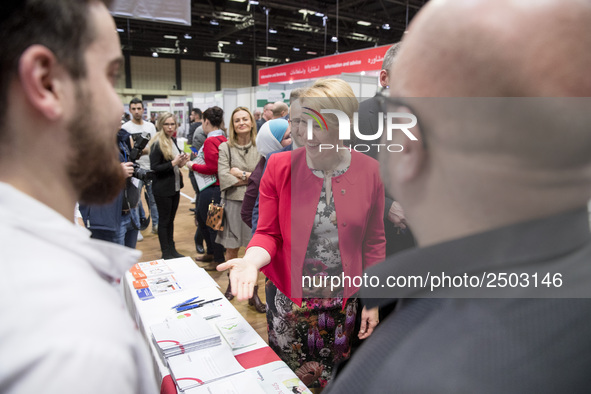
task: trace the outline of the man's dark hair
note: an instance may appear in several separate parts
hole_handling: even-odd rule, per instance
[[[140,104],[144,109],[143,101],[138,98],[134,98],[130,101],[129,105],[131,106],[133,104]]]
[[[27,48],[36,44],[43,45],[53,52],[57,60],[70,74],[72,78],[76,80],[86,76],[86,65],[84,59],[84,54],[87,47],[95,38],[95,28],[89,20],[89,5],[97,0],[23,0],[4,3],[0,15],[0,41],[2,45],[2,54],[0,58],[0,123],[0,127],[5,120],[8,96],[8,89],[10,82],[16,76],[20,57]],[[108,7],[112,1],[104,0],[103,3]]]
[[[195,114],[199,116],[199,118],[202,118],[203,115],[201,109],[197,108],[193,108],[191,111]]]

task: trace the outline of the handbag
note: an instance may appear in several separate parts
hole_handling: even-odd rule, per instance
[[[224,228],[223,223],[224,207],[224,203],[219,204],[215,203],[212,199],[212,201],[209,205],[207,214],[206,225],[216,231],[223,231]]]
[[[212,200],[208,207],[207,217],[206,221],[206,225],[216,231],[223,231],[224,227],[223,223],[224,215],[224,202],[216,203]],[[230,168],[231,166],[231,150],[228,146]],[[225,191],[224,193],[223,200],[225,200]]]

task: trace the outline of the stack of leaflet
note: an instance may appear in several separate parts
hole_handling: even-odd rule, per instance
[[[140,300],[148,300],[160,295],[174,293],[182,289],[173,274],[172,270],[162,259],[149,262],[135,264],[130,270],[135,280],[133,285]]]
[[[193,315],[183,319],[173,319],[157,324],[151,326],[152,335],[152,339],[163,360],[173,356],[179,355],[219,345],[221,344],[221,338],[219,333],[203,318],[197,315]]]
[[[228,347],[223,345],[200,351],[172,357],[167,360],[171,373],[172,377],[180,391],[184,393],[188,390],[196,388],[203,385],[208,385],[221,380],[225,380],[230,377],[234,378],[235,375],[243,373],[244,369],[238,362]],[[238,392],[245,392],[254,393],[261,390],[251,390],[246,387],[242,386]],[[207,392],[229,392],[227,391],[221,391],[213,385],[208,387]]]

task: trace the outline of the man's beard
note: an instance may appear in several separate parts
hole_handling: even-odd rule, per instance
[[[111,202],[123,189],[125,180],[118,156],[118,149],[115,131],[109,135],[113,137],[106,142],[104,130],[95,132],[97,128],[110,126],[105,122],[95,121],[87,116],[79,116],[72,121],[68,127],[70,141],[71,157],[68,167],[69,178],[78,194],[79,202],[86,204],[105,204]],[[80,89],[77,93],[78,108],[77,113],[84,114],[92,113],[91,97]]]

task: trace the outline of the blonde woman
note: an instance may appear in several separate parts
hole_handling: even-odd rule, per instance
[[[313,120],[312,113],[327,109],[338,109],[352,119],[358,108],[358,103],[350,86],[344,81],[337,79],[318,80],[300,96],[302,113],[291,115],[302,120],[297,128],[292,129],[292,134],[300,138],[304,146],[291,152],[279,152],[270,157],[260,185],[260,213],[257,230],[250,243],[243,258],[231,260],[218,266],[219,271],[229,269],[233,293],[240,301],[252,297],[259,270],[267,276],[266,292],[269,345],[289,365],[308,387],[317,388],[325,386],[332,375],[333,365],[349,357],[355,336],[364,340],[370,335],[378,322],[378,309],[365,309],[356,297],[357,288],[350,284],[334,289],[312,285],[302,286],[304,276],[320,279],[327,277],[360,277],[364,269],[383,260],[385,256],[385,242],[383,226],[384,192],[377,161],[363,154],[347,150],[339,139],[339,129],[336,117],[326,116],[326,122],[322,127]],[[356,315],[360,309],[361,327],[355,328]],[[312,136],[307,135],[308,119],[313,127]],[[320,149],[320,143],[333,149]]]
[[[173,137],[177,130],[177,123],[173,114],[167,112],[159,116],[157,124],[157,132],[151,144],[149,157],[151,168],[154,172],[153,187],[153,192],[159,214],[158,236],[161,248],[163,259],[185,257],[177,252],[173,238],[174,228],[174,221],[180,198],[180,190],[183,186],[183,181],[180,169],[189,161],[189,156],[185,153],[181,153]]]
[[[229,140],[219,146],[218,173],[222,197],[225,202],[225,222],[223,231],[218,232],[217,241],[226,248],[226,260],[236,259],[240,246],[247,246],[251,238],[251,230],[241,219],[241,209],[248,181],[252,172],[260,160],[260,155],[257,150],[255,144],[257,129],[253,116],[246,107],[238,107],[232,113],[229,128]],[[229,287],[226,292],[227,298],[233,298]]]

